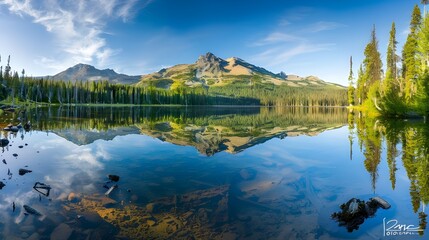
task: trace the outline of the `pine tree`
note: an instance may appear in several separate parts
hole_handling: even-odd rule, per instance
[[[378,41],[376,37],[375,25],[371,33],[371,37],[370,41],[365,48],[364,54],[365,56],[363,63],[362,75],[359,76],[358,82],[359,102],[364,103],[366,99],[371,98],[371,100],[378,96],[368,96],[371,92],[373,95],[379,91],[378,90],[380,84],[382,73],[382,65],[381,56],[378,50]]]
[[[350,56],[350,71],[348,79],[349,80],[348,95],[348,101],[351,106],[355,104],[355,89],[353,85],[354,84],[353,81],[354,77],[353,76],[353,68],[352,70],[353,65],[352,56]]]
[[[382,73],[382,63],[381,56],[378,50],[378,41],[376,37],[376,30],[374,25],[372,32],[371,33],[371,40],[368,44],[365,49],[365,56],[364,65],[365,73],[367,76],[367,85],[370,86],[376,83],[379,83],[381,79]]]
[[[410,103],[412,98],[416,91],[415,90],[416,80],[418,76],[419,68],[417,57],[418,32],[420,27],[421,21],[421,14],[420,9],[417,4],[413,10],[412,16],[410,24],[410,32],[408,36],[405,44],[402,51],[402,71],[405,84],[404,92],[405,96],[407,102]]]
[[[417,84],[416,89],[416,103],[417,109],[420,113],[424,115],[428,115],[429,113],[428,98],[429,100],[429,66],[428,68],[429,60],[429,18],[427,15],[422,22],[420,29],[418,33],[417,49],[416,56],[417,62],[419,67],[418,72]]]
[[[429,51],[429,17],[425,17],[420,27],[419,31],[417,35],[418,39],[417,44],[417,50],[416,55],[418,62],[420,68],[418,73],[423,73],[428,69]]]
[[[387,53],[387,67],[386,74],[390,74],[391,80],[396,82],[397,76],[397,61],[396,52],[397,48],[396,33],[395,23],[393,22],[391,27],[390,36]],[[395,83],[391,82],[392,86]]]
[[[383,90],[384,96],[388,96],[392,94],[396,94],[398,89],[398,86],[396,85],[397,81],[396,48],[397,41],[396,40],[396,32],[395,23],[392,23],[391,31],[390,32],[390,37],[387,52],[387,56],[386,60],[387,64],[386,74],[385,78],[383,82]]]

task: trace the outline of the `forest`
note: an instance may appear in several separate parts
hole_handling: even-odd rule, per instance
[[[16,71],[12,72],[9,64],[10,56],[4,70],[0,66],[0,82],[2,83],[0,91],[0,99],[13,105],[19,103],[43,103],[60,105],[73,104],[120,104],[143,105],[249,105],[272,106],[347,106],[347,93],[345,89],[336,87],[328,88],[315,88],[278,86],[271,84],[257,84],[251,87],[238,84],[233,84],[222,87],[190,87],[182,86],[171,90],[159,88],[152,86],[141,86],[117,84],[113,84],[107,81],[78,81],[74,82],[53,80],[48,78],[35,78],[25,76],[25,71],[21,70],[21,75]]]
[[[396,27],[394,22],[392,23],[388,45],[386,52],[386,72],[383,71],[383,64],[378,47],[375,25],[372,30],[370,40],[364,50],[364,59],[359,68],[356,86],[354,88],[353,65],[352,57],[350,60],[350,69],[348,95],[349,105],[354,106],[370,115],[379,115],[389,117],[410,117],[427,116],[429,113],[429,44],[429,18],[426,12],[426,6],[429,1],[423,0],[420,2],[425,6],[423,16],[418,5],[415,5],[411,17],[409,32],[407,39],[403,47],[401,56],[397,55]]]

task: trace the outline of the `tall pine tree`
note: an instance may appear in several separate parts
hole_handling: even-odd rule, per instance
[[[416,102],[417,109],[421,114],[425,115],[425,116],[429,114],[429,107],[428,103],[429,97],[429,17],[426,15],[424,18],[423,22],[418,33],[417,50],[416,58],[419,65],[419,73],[418,71],[419,76],[417,79]]]
[[[402,51],[402,71],[405,84],[404,89],[406,101],[410,103],[412,98],[416,91],[416,81],[418,76],[419,68],[419,64],[417,58],[418,34],[421,22],[422,17],[421,16],[420,8],[416,5],[413,10],[412,16],[410,24],[410,32],[408,36],[405,44]]]
[[[364,73],[363,79],[364,81],[360,84],[363,84],[363,101],[369,98],[373,98],[377,96],[368,96],[370,92],[374,93],[378,91],[379,85],[381,81],[382,71],[382,63],[381,56],[378,50],[378,41],[376,37],[375,25],[371,33],[371,37],[370,41],[365,48],[364,54],[365,58],[363,62],[363,75]],[[372,87],[373,91],[370,91]]]
[[[386,63],[387,61],[386,76],[383,85],[383,91],[385,95],[389,95],[392,92],[397,92],[396,79],[397,79],[397,68],[396,47],[397,43],[396,38],[396,32],[395,23],[393,22],[391,27],[389,43],[388,45]]]
[[[397,116],[406,114],[407,108],[404,103],[403,98],[400,97],[399,92],[400,88],[398,84],[397,77],[397,62],[396,47],[397,43],[396,38],[396,32],[395,23],[392,23],[390,34],[389,42],[387,50],[387,54],[386,63],[387,61],[386,75],[383,82],[382,95],[382,102],[381,102],[383,114],[386,115]]]
[[[349,80],[348,97],[348,99],[349,105],[353,106],[355,103],[355,89],[353,85],[354,84],[353,81],[354,77],[353,76],[353,71],[352,69],[353,65],[352,56],[350,56],[350,71],[348,80]]]

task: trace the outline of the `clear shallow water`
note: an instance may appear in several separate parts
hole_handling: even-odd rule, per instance
[[[3,239],[47,239],[60,235],[70,235],[70,239],[163,239],[168,238],[209,239],[382,239],[385,235],[383,221],[395,220],[404,225],[419,225],[419,212],[424,211],[423,202],[427,203],[426,168],[426,126],[418,122],[348,121],[345,109],[211,108],[153,108],[74,108],[28,110],[24,113],[12,113],[2,116],[5,125],[19,117],[31,119],[33,126],[32,131],[13,134],[2,132],[3,136],[9,138],[11,146],[4,148],[0,156],[7,164],[0,163],[0,177],[6,185],[0,192],[0,231]],[[350,233],[331,218],[331,214],[340,210],[339,206],[352,198],[366,200],[379,195],[393,206],[389,210],[378,209],[374,216],[365,220],[359,229]],[[107,174],[120,175],[118,186],[108,197],[104,197]],[[34,182],[43,182],[53,187],[48,197],[39,195],[33,188]],[[43,216],[24,215],[23,204],[36,208]],[[18,175],[18,168],[26,168],[34,171],[23,176]],[[394,163],[386,156],[393,151],[392,145],[397,146]],[[397,239],[414,239],[420,235],[401,235]],[[405,140],[406,144],[405,158],[402,149]],[[8,168],[13,175],[9,180]],[[15,213],[12,207],[14,201],[16,206]]]

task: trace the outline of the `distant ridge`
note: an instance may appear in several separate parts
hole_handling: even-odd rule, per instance
[[[203,86],[208,87],[221,87],[236,83],[240,83],[249,86],[257,82],[264,84],[285,85],[292,87],[325,87],[330,86],[344,88],[346,87],[336,84],[327,82],[315,76],[301,77],[297,75],[287,74],[283,71],[277,74],[269,71],[264,68],[249,63],[242,59],[237,57],[233,57],[225,59],[219,57],[209,52],[200,56],[195,63],[189,64],[179,64],[168,68],[164,68],[156,72],[150,74],[133,76],[117,73],[111,69],[100,70],[90,65],[81,63],[67,69],[53,76],[47,76],[48,79],[68,81],[97,81],[106,80],[111,83],[115,83],[142,86],[153,86],[166,89],[173,89],[180,86],[191,87]]]
[[[134,84],[140,80],[140,76],[131,76],[123,74],[117,74],[114,70],[110,69],[99,70],[93,66],[85,64],[80,63],[61,72],[53,76],[48,76],[48,78],[56,80],[73,81],[71,82],[80,81],[97,81],[106,80],[112,83],[130,84]]]

